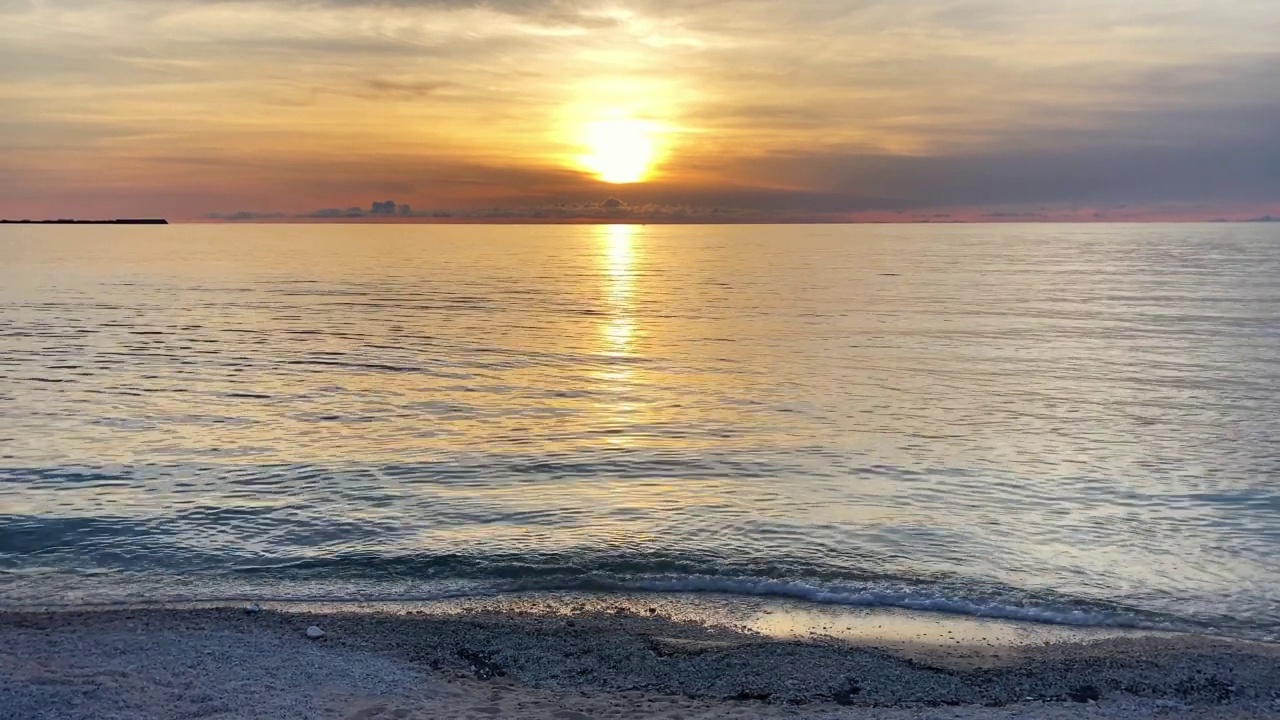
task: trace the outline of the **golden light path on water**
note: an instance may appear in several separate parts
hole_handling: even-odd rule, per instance
[[[606,283],[605,291],[610,305],[610,318],[601,331],[609,345],[608,355],[623,357],[630,356],[635,324],[632,302],[634,266],[636,259],[636,225],[601,225],[603,275]]]
[[[635,356],[636,324],[634,308],[637,227],[633,225],[617,224],[598,227],[600,269],[602,281],[602,292],[607,304],[607,314],[598,331],[602,342],[601,354],[609,360],[598,374],[615,397],[609,403],[608,422],[624,432],[610,436],[610,444],[629,445],[628,433],[624,429],[635,420],[636,403],[626,399],[628,388],[638,380],[634,364],[627,362]]]

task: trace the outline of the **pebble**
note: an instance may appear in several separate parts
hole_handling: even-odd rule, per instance
[[[93,613],[79,626],[92,632],[87,639],[40,631],[40,627],[67,627],[64,616],[41,620],[34,630],[0,617],[0,647],[13,647],[12,637],[23,638],[25,651],[51,666],[70,653],[93,649],[102,637],[114,657],[145,665],[148,680],[158,687],[114,695],[115,679],[95,698],[94,717],[139,717],[140,693],[168,693],[175,684],[207,683],[209,695],[184,691],[176,717],[210,715],[211,696],[230,709],[213,713],[229,719],[266,717],[295,720],[320,717],[331,685],[360,698],[417,696],[424,673],[466,681],[430,690],[476,706],[494,687],[511,702],[548,709],[543,718],[554,720],[552,706],[576,708],[588,717],[619,719],[620,707],[637,718],[645,701],[675,699],[661,713],[647,708],[642,715],[676,720],[675,710],[688,710],[684,718],[770,717],[780,720],[892,717],[902,720],[960,718],[1136,720],[1140,718],[1277,718],[1280,696],[1280,666],[1271,650],[1177,638],[1112,641],[1110,646],[1063,644],[1044,651],[1026,649],[1020,662],[977,670],[938,670],[923,660],[908,662],[886,652],[849,644],[773,641],[710,627],[652,619],[643,604],[633,617],[588,613],[576,620],[580,629],[568,634],[535,615],[487,611],[397,621],[394,616],[371,614],[365,619],[274,612],[267,626],[232,610],[227,618],[204,611],[191,615],[165,610],[125,614]],[[315,652],[298,652],[297,635],[278,637],[276,619],[340,647],[318,644]],[[67,713],[1,703],[12,717],[63,717]],[[417,715],[437,717],[470,716],[461,706],[438,708],[441,699]],[[397,663],[382,656],[390,651],[413,659],[405,680],[383,681],[382,676],[400,677]],[[339,622],[339,641],[329,641],[319,625],[302,626],[306,619]],[[471,681],[483,666],[493,672],[495,685],[481,686]],[[262,688],[297,687],[287,703]],[[661,638],[680,652],[656,654],[652,638]],[[1224,703],[1218,696],[1227,679],[1239,689]],[[240,686],[242,665],[251,693],[214,689]],[[59,703],[83,702],[70,692],[48,696]],[[1143,686],[1145,697],[1127,696],[1120,687]],[[1082,704],[1065,702],[1068,690],[1086,698]],[[506,717],[535,717],[515,705]],[[116,629],[144,623],[147,634]],[[614,712],[594,712],[597,697]],[[1023,698],[1039,698],[1033,707],[1017,707]],[[250,627],[247,633],[206,632]],[[0,652],[0,677],[9,656]],[[1088,704],[1094,692],[1102,704]]]
[[[246,613],[252,614],[256,614],[260,612],[262,608],[257,602],[251,603],[245,608]]]

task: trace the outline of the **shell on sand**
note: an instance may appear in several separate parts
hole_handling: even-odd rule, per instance
[[[325,633],[320,627],[313,625],[307,628],[306,633],[307,637],[313,639],[318,639],[324,637]]]

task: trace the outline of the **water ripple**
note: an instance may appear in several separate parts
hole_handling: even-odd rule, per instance
[[[529,586],[773,593],[827,602],[881,604],[1062,622],[1212,626],[1255,637],[1280,632],[1280,396],[1280,238],[1275,227],[1211,226],[786,227],[176,227],[139,237],[121,228],[4,228],[0,285],[0,603],[244,596],[371,597],[505,591]]]

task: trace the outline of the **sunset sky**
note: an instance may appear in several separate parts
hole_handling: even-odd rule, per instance
[[[0,0],[0,217],[165,215],[175,219],[324,217],[389,199],[412,207],[401,216],[703,219],[1247,218],[1280,213],[1280,3],[1275,0],[495,0],[44,0]]]

